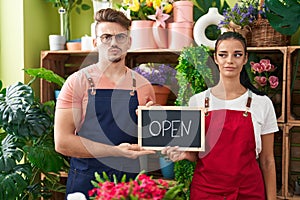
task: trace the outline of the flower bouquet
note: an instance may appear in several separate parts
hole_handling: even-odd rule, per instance
[[[265,16],[265,13],[263,12],[263,8],[260,8],[258,0],[238,0],[238,1],[231,10],[231,8],[226,9],[223,13],[224,18],[225,19],[220,22],[219,27],[227,29],[229,31],[239,32],[240,33],[246,38],[248,33],[251,29],[250,30],[250,26],[258,17],[258,15]]]
[[[272,64],[271,63],[269,59],[262,59],[257,63],[252,61],[250,62],[251,68],[251,72],[254,74],[253,79],[252,81],[257,88],[262,91],[263,91],[268,94],[270,91],[270,89],[274,89],[278,87],[279,83],[279,80],[277,76],[272,75],[272,71],[273,73],[276,69],[276,67]]]
[[[126,182],[126,175],[123,176],[122,180],[118,183],[115,177],[113,182],[110,181],[104,171],[102,179],[97,172],[95,173],[96,181],[91,181],[95,188],[89,191],[89,196],[91,200],[137,200],[141,199],[146,200],[167,200],[178,199],[176,200],[184,199],[180,196],[183,188],[183,184],[175,185],[175,182],[168,182],[164,180],[160,179],[153,179],[142,172],[133,180]]]

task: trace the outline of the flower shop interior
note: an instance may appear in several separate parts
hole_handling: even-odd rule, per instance
[[[205,51],[212,53],[217,36],[226,30],[241,32],[247,40],[249,58],[247,71],[250,78],[257,87],[267,93],[274,105],[279,129],[274,138],[274,153],[276,166],[277,188],[277,199],[300,199],[300,21],[300,0],[135,0],[12,0],[8,1],[0,0],[0,137],[1,141],[0,152],[0,199],[65,199],[64,195],[68,166],[68,160],[54,151],[53,131],[55,99],[65,79],[80,68],[97,62],[97,52],[93,50],[92,40],[94,36],[94,13],[100,8],[108,7],[123,11],[132,21],[131,31],[132,45],[126,57],[126,65],[147,78],[153,85],[158,103],[165,106],[186,106],[193,91],[204,91],[214,80],[204,86],[194,85],[209,77],[202,76],[192,73],[178,79],[177,72],[184,73],[191,65],[196,72],[196,65],[209,62],[208,57],[201,54]],[[156,179],[162,179],[172,186],[179,185],[180,197],[171,199],[189,199],[188,192],[195,164],[187,161],[172,163],[158,153],[140,157],[141,165],[148,175]],[[39,107],[43,112],[33,110],[34,114],[29,117],[20,110],[21,106],[26,110]],[[190,56],[197,57],[195,61],[188,65],[181,61]],[[197,87],[186,89],[187,82],[181,79],[194,80],[190,87]],[[266,63],[272,70],[258,70]],[[146,12],[140,12],[143,7],[152,7]],[[158,96],[166,96],[165,100],[158,100]],[[158,85],[168,85],[168,88],[156,87]]]

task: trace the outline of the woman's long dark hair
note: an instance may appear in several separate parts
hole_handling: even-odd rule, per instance
[[[236,32],[226,32],[219,36],[215,44],[215,52],[217,49],[217,47],[221,41],[229,39],[234,39],[239,40],[242,44],[244,48],[245,53],[247,53],[246,39],[240,34]],[[257,89],[251,82],[245,67],[244,65],[240,74],[240,83],[246,88],[250,90],[254,93],[258,95],[266,95],[265,93]]]

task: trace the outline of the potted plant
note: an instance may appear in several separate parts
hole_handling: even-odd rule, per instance
[[[156,96],[156,103],[162,105],[166,105],[168,97],[169,93],[170,94],[171,90],[175,92],[177,88],[176,71],[173,67],[167,64],[161,64],[150,63],[146,64],[142,64],[135,68],[133,70],[145,77],[152,85],[154,89]]]
[[[44,0],[47,2],[52,3],[54,8],[58,9],[58,12],[60,15],[61,35],[65,36],[66,41],[69,41],[71,37],[70,30],[70,15],[73,10],[75,10],[79,15],[81,12],[81,10],[88,10],[92,7],[89,5],[82,2],[84,1],[80,0]]]
[[[219,25],[219,27],[231,31],[240,32],[246,39],[248,34],[251,30],[250,26],[254,21],[258,19],[258,14],[260,13],[264,18],[265,16],[264,12],[259,12],[260,9],[258,0],[249,0],[251,1],[243,0],[239,0],[234,6],[233,8],[228,7],[223,13],[224,18]]]
[[[34,92],[30,85],[19,82],[11,85],[6,88],[2,88],[2,83],[0,80],[0,138],[1,142],[0,149],[0,178],[1,184],[0,199],[37,199],[41,197],[48,199],[51,196],[53,191],[63,192],[66,188],[59,183],[59,172],[67,170],[68,165],[64,157],[57,153],[54,149],[53,127],[54,121],[54,102],[52,101],[41,104],[34,95]],[[43,173],[43,179],[40,178]]]
[[[126,14],[127,17],[132,20],[131,26],[131,30],[132,42],[131,49],[156,49],[157,47],[166,48],[167,39],[166,30],[158,29],[165,26],[165,22],[171,14],[173,8],[171,0],[157,1],[133,0],[123,0],[121,3],[116,5],[118,9]]]
[[[191,47],[187,47],[183,49],[180,55],[178,64],[175,68],[177,71],[176,79],[177,77],[179,89],[175,105],[180,106],[187,106],[189,100],[191,96],[202,91],[203,91],[213,84],[214,84],[213,75],[213,70],[209,67],[210,63],[210,52],[208,46],[201,46]],[[179,183],[184,184],[185,192],[185,199],[189,199],[189,189],[192,179],[196,163],[185,160],[181,160],[183,161],[176,162],[174,168],[175,176],[175,180]]]

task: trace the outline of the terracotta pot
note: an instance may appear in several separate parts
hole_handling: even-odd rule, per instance
[[[181,50],[184,47],[189,46],[193,44],[193,23],[189,22],[175,22],[173,23],[169,23],[168,26],[168,48],[171,49]]]
[[[193,22],[193,2],[191,1],[177,1],[173,3],[173,12],[174,22]]]
[[[153,25],[154,21],[148,20],[133,20],[132,22],[131,29],[131,33],[132,43],[131,48],[132,50],[145,49],[156,49],[157,47],[156,42],[155,42],[152,29],[153,29]]]
[[[156,100],[156,104],[158,104],[162,106],[165,106],[167,103],[168,97],[170,93],[170,91],[169,87],[165,86],[157,85],[152,85],[155,93]]]

